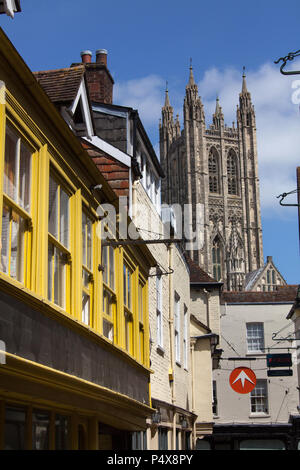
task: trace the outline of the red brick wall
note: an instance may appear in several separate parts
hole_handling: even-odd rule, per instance
[[[118,196],[125,196],[129,197],[129,168],[116,160],[112,157],[104,152],[92,146],[88,143],[82,141],[82,145],[87,151],[99,170],[112,188]]]
[[[92,64],[85,64],[86,70],[86,74],[90,97],[92,102],[98,102],[108,104],[112,104],[113,100],[113,86],[114,82],[106,66],[102,64],[90,63]]]

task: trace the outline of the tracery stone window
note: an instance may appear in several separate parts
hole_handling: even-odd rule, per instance
[[[219,167],[219,161],[217,152],[213,147],[210,151],[208,160],[209,178],[209,188],[210,192],[215,193],[220,193],[220,188]]]
[[[227,160],[227,167],[228,189],[228,194],[237,195],[238,195],[238,172],[237,157],[234,151],[231,149],[229,152]]]
[[[213,277],[218,281],[221,279],[222,275],[222,254],[221,243],[219,238],[220,237],[216,236],[213,242],[212,251],[212,259]]]
[[[268,291],[271,291],[276,290],[277,286],[277,282],[275,270],[272,268],[271,268],[267,270],[267,272],[266,287]]]

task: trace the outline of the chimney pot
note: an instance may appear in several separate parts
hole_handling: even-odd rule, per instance
[[[98,49],[96,52],[96,63],[102,64],[106,66],[107,66],[107,50],[105,49]]]
[[[81,52],[82,63],[91,63],[92,53],[90,50],[86,50]]]

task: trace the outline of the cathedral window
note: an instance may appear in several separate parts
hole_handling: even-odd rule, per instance
[[[219,174],[218,156],[215,149],[211,149],[209,155],[208,161],[209,177],[209,188],[210,192],[215,193],[220,193]]]
[[[227,166],[228,188],[228,194],[237,195],[238,195],[238,174],[237,159],[236,155],[233,150],[230,150],[227,160]]]
[[[213,276],[218,282],[221,278],[222,274],[222,268],[221,270],[222,263],[222,259],[221,246],[220,241],[218,237],[217,236],[214,240],[212,250],[212,258]]]
[[[276,290],[277,286],[276,285],[276,275],[275,270],[271,268],[267,270],[267,277],[266,281],[267,286],[267,290],[270,291]]]

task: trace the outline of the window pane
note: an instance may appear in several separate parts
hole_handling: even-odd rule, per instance
[[[90,283],[90,276],[88,272],[84,269],[83,270],[82,275],[83,287],[86,287],[84,288],[89,289]]]
[[[82,252],[83,262],[82,260],[83,265],[87,266],[87,238],[86,229],[87,221],[87,217],[83,211],[82,214]]]
[[[24,282],[24,247],[25,229],[26,221],[12,211],[12,219],[11,242],[10,267],[10,276],[16,279],[21,282]]]
[[[65,274],[66,265],[65,260],[65,255],[61,252],[53,245],[49,242],[48,253],[48,299],[51,301],[64,308],[65,306],[65,281],[66,283]]]
[[[34,450],[47,450],[49,447],[49,413],[42,411],[33,411],[32,416],[32,422],[33,440],[32,444]]]
[[[49,243],[48,250],[48,300],[52,301],[53,279],[53,273],[54,253],[54,247],[53,245]]]
[[[31,153],[29,149],[25,145],[23,142],[21,142],[20,155],[19,183],[19,202],[20,206],[24,208],[28,213],[30,209],[30,194],[31,184],[30,180],[31,168]]]
[[[109,322],[104,319],[103,320],[103,335],[112,341],[113,341],[113,324]]]
[[[103,293],[103,311],[106,315],[111,316],[112,316],[112,297],[110,293],[106,290],[104,290]]]
[[[4,437],[4,450],[25,450],[25,430],[26,412],[24,409],[8,406],[6,406],[5,414]]]
[[[250,323],[246,325],[247,331],[247,340],[248,350],[251,351],[256,351],[263,350],[264,346],[264,338],[263,323]]]
[[[126,267],[127,266],[123,265],[123,284],[124,304],[127,305],[127,294],[126,277]]]
[[[55,449],[58,450],[66,450],[68,449],[69,429],[69,421],[68,417],[60,415],[56,415],[55,420]]]
[[[108,264],[107,253],[108,247],[103,247],[102,250],[102,265],[104,269],[103,274],[103,283],[104,281],[107,285],[108,283]]]
[[[125,347],[127,351],[131,353],[132,351],[132,321],[130,315],[126,313],[125,316]]]
[[[58,239],[58,186],[56,182],[51,178],[50,177],[49,184],[49,226],[48,230],[54,237]]]
[[[92,269],[93,258],[92,247],[92,221],[89,219],[87,219],[87,266],[91,271]]]
[[[83,292],[82,299],[82,322],[89,326],[90,323],[90,297],[88,294],[84,293]]]
[[[17,154],[18,138],[12,131],[8,126],[6,129],[5,154],[4,179],[4,187],[3,189],[6,194],[14,200],[16,200],[17,196],[17,190],[16,192],[17,184]]]
[[[276,284],[276,279],[275,272],[276,271],[272,270],[272,283],[275,284]]]
[[[3,208],[2,223],[1,248],[1,263],[0,267],[1,271],[7,274],[8,274],[8,268],[9,246],[9,241],[10,219],[10,212],[8,208],[4,204]]]
[[[127,294],[128,308],[131,309],[131,274],[128,268],[127,271]]]
[[[252,390],[251,395],[251,412],[254,413],[266,413],[268,412],[267,391],[267,385],[266,380],[257,380],[256,387]]]
[[[140,362],[144,363],[144,333],[142,329],[141,329],[139,333],[139,356]]]
[[[60,196],[60,241],[65,247],[69,247],[69,196],[62,190],[61,189]]]
[[[54,258],[54,303],[62,307],[65,307],[65,258],[64,254],[55,247]]]
[[[114,251],[113,247],[109,247],[109,284],[112,290],[113,288],[114,290]]]
[[[143,286],[139,283],[139,315],[139,319],[140,323],[143,323]]]

